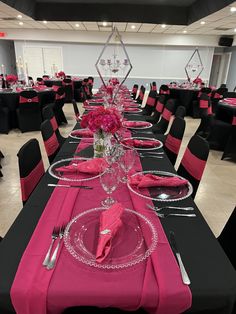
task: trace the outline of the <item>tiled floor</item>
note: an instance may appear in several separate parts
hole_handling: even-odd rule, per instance
[[[236,168],[235,163],[228,161],[220,161],[222,152],[211,151],[209,157],[207,165],[195,200],[198,206],[215,235],[218,236],[229,216],[236,204]],[[0,150],[4,153],[5,157],[2,162],[4,178],[0,178],[0,235],[4,236],[7,231],[22,208],[20,193],[18,166],[16,154],[21,146],[28,140],[35,137],[39,140],[44,161],[45,167],[49,167],[42,141],[40,132],[36,132],[22,133],[18,130],[13,130],[7,135],[0,134]],[[180,153],[180,159],[190,138],[193,134],[198,126],[200,120],[194,120],[190,118],[186,118],[187,125]],[[64,108],[68,121],[68,125],[60,128],[62,135],[67,136],[68,132],[73,128],[75,122],[74,119],[72,104],[66,104]]]

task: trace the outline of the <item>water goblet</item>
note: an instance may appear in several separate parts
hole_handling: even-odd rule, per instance
[[[116,189],[119,183],[119,176],[117,172],[115,167],[111,167],[107,168],[100,178],[100,182],[104,190],[108,195],[108,197],[100,203],[105,207],[108,207],[115,203],[115,201],[111,196],[111,195]]]
[[[128,176],[128,172],[132,169],[133,165],[134,165],[137,154],[136,150],[132,148],[125,148],[121,157],[119,161],[119,164],[121,168],[125,174],[125,177],[124,175],[122,179],[121,177],[121,182],[126,183],[127,181]]]

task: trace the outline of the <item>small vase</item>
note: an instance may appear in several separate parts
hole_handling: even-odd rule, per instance
[[[111,146],[111,135],[112,134],[108,133],[101,131],[100,131],[95,133],[94,134],[94,141],[93,145],[94,149],[94,157],[104,157],[105,155],[106,149],[109,149]]]

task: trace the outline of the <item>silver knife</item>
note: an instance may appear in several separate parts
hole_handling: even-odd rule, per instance
[[[178,261],[179,266],[182,278],[184,284],[189,285],[191,283],[182,261],[180,253],[178,249],[176,241],[174,232],[172,231],[170,231],[170,238],[169,236],[170,243]]]
[[[93,189],[92,187],[80,185],[70,185],[64,184],[66,185],[62,184],[48,184],[49,187],[61,187],[70,188],[72,187],[86,189]]]

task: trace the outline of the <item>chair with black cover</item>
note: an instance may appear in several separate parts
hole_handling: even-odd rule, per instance
[[[58,141],[60,145],[60,146],[64,143],[66,139],[61,135],[58,126],[58,124],[53,111],[51,107],[49,106],[47,106],[43,108],[43,119],[45,120],[49,120],[56,135]]]
[[[236,207],[235,207],[224,227],[221,233],[218,238],[218,241],[222,247],[230,261],[236,271],[236,247],[235,243],[236,233]]]
[[[17,109],[17,113],[19,128],[22,132],[36,131],[40,130],[40,126],[42,121],[41,110],[41,109],[37,92],[33,90],[28,90],[30,91],[24,91],[20,92],[19,102],[19,106]]]
[[[206,109],[206,111],[209,106],[210,98],[209,94],[208,94],[204,92],[200,91],[199,94],[198,100],[193,102],[192,105],[192,117],[195,118],[199,118],[203,115],[204,109]],[[203,90],[206,88],[202,89]]]
[[[42,78],[47,80],[51,77],[49,75],[43,75]]]
[[[23,205],[26,202],[38,183],[45,172],[41,154],[39,143],[37,139],[31,139],[24,144],[20,149],[17,155],[18,159],[19,171],[20,177],[21,193]]]
[[[223,95],[227,92],[228,92],[228,89],[225,87],[221,87],[213,91],[212,92],[211,98],[212,108],[213,113],[215,113],[217,105],[219,101],[219,100],[223,99]]]
[[[157,86],[155,81],[153,81],[151,85],[151,89],[152,91],[156,91],[157,93]]]
[[[157,124],[153,125],[152,129],[153,133],[158,134],[163,134],[167,131],[168,127],[171,117],[174,113],[175,109],[175,102],[173,99],[169,99],[166,104],[162,113],[160,120]]]
[[[146,121],[151,122],[153,124],[154,124],[158,122],[161,115],[163,111],[166,101],[166,96],[164,95],[160,95],[158,99],[155,107],[154,114],[152,116],[148,116],[146,117]]]
[[[94,78],[91,76],[89,76],[88,79],[88,86],[90,94],[91,98],[93,94],[93,92],[92,91],[94,82]]]
[[[137,103],[142,104],[145,92],[146,89],[145,88],[143,85],[141,85],[138,96],[136,100],[137,100]]]
[[[138,84],[134,84],[132,90],[131,94],[133,99],[136,99],[138,90]]]
[[[230,130],[228,138],[225,145],[223,154],[221,159],[230,158],[236,160],[236,116],[234,116],[232,120],[232,124]]]
[[[8,134],[10,129],[10,112],[8,107],[3,105],[5,104],[3,102],[0,98],[0,133]]]
[[[87,100],[88,99],[91,99],[92,97],[92,93],[91,95],[90,90],[88,80],[89,79],[85,78],[82,83],[83,89],[84,87],[84,91],[86,95]]]
[[[142,114],[145,115],[150,116],[155,109],[157,98],[157,92],[151,90],[148,95],[145,106],[143,109]]]
[[[77,102],[74,100],[72,100],[73,107],[76,120],[77,121],[79,121],[80,115],[79,109],[77,105]]]
[[[181,117],[175,117],[172,124],[169,132],[166,137],[164,144],[164,149],[169,159],[174,166],[177,158],[180,148],[184,133],[186,124],[185,120]]]
[[[43,78],[39,77],[37,77],[36,81],[38,85],[44,85],[44,81]]]
[[[175,113],[175,117],[179,117],[184,118],[186,114],[186,108],[183,106],[178,106]]]
[[[196,134],[204,138],[207,138],[210,132],[213,119],[212,110],[212,106],[210,98],[206,94],[202,94],[200,98],[205,97],[205,99],[200,101],[199,115],[200,114],[201,121],[195,133]],[[202,102],[202,106],[201,104]]]
[[[65,103],[65,89],[64,87],[60,87],[56,89],[55,101],[53,107],[53,109],[58,125],[62,125],[63,123],[67,124],[68,123],[63,110],[63,107]]]
[[[44,143],[45,148],[49,161],[50,165],[52,163],[58,152],[60,148],[60,145],[57,139],[55,132],[54,132],[50,121],[49,120],[45,120],[41,125],[41,132]]]
[[[169,87],[165,84],[163,84],[160,86],[159,93],[161,95],[170,95],[170,91]]]
[[[192,184],[193,190],[192,196],[194,199],[200,182],[205,168],[209,153],[209,146],[206,140],[201,137],[195,134],[190,140],[188,144],[180,164],[177,173],[181,176],[188,180]]]
[[[73,84],[72,80],[68,78],[64,78],[62,82],[63,88],[64,86],[65,97],[65,101],[66,103],[71,102],[74,97],[73,92]]]

